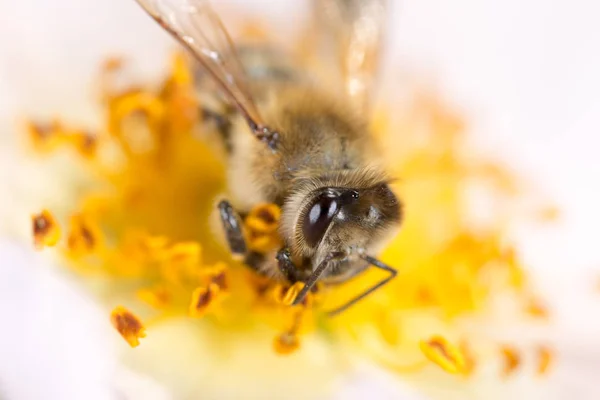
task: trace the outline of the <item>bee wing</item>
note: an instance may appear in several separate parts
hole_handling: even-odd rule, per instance
[[[313,0],[313,10],[321,42],[326,48],[326,54],[334,56],[337,70],[342,72],[342,83],[344,91],[361,111],[368,111],[371,93],[378,66],[378,60],[385,26],[386,8],[387,0]]]
[[[136,0],[150,16],[183,45],[193,56],[209,73],[229,100],[239,111],[246,120],[254,134],[262,139],[266,129],[249,92],[243,67],[238,58],[234,45],[221,20],[206,0]]]

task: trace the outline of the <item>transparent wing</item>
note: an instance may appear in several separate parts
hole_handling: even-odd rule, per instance
[[[386,0],[313,0],[313,10],[320,36],[319,40],[325,45],[327,53],[334,56],[337,70],[342,72],[344,90],[354,103],[360,110],[368,111],[372,89],[377,71],[379,55],[381,48],[383,34],[386,26]]]
[[[228,99],[239,111],[246,120],[252,131],[258,138],[266,142],[270,147],[274,148],[277,135],[266,128],[257,110],[248,88],[244,70],[237,56],[235,48],[222,22],[206,0],[136,0],[145,10],[152,17],[167,31],[189,50],[192,54],[212,76]]]

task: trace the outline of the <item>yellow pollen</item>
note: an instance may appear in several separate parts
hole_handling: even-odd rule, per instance
[[[112,311],[110,319],[113,326],[127,342],[132,347],[136,347],[140,344],[139,339],[146,337],[145,329],[138,317],[122,306],[118,306]]]
[[[61,230],[55,218],[49,211],[44,209],[38,214],[32,216],[32,227],[34,242],[35,246],[40,249],[46,246],[51,247],[56,245],[61,236]]]
[[[98,139],[97,135],[87,131],[79,131],[72,134],[70,138],[78,152],[83,156],[89,158],[93,158],[96,154],[97,149],[98,145]]]
[[[540,300],[536,298],[529,298],[526,305],[526,312],[531,316],[536,318],[545,319],[549,318],[549,313],[546,307],[542,304]]]
[[[431,361],[439,366],[445,371],[454,374],[464,373],[466,364],[465,358],[460,349],[450,343],[444,338],[440,336],[435,336],[431,338],[420,342],[420,348],[424,355]]]
[[[195,290],[192,295],[192,299],[189,308],[189,312],[190,316],[195,317],[203,317],[212,305],[213,307],[219,296],[220,292],[219,286],[211,282],[207,287],[200,287]]]
[[[552,350],[548,347],[544,346],[539,346],[537,349],[537,355],[538,359],[537,368],[537,374],[542,376],[547,374],[553,362],[553,354]]]
[[[244,225],[248,233],[248,244],[251,250],[261,253],[266,253],[270,251],[276,251],[281,247],[282,242],[277,231],[281,214],[281,211],[277,205],[273,204],[259,204],[253,208],[244,221]]]
[[[221,293],[226,292],[230,287],[228,267],[225,263],[220,262],[212,266],[203,266],[201,273],[206,284],[215,284],[219,289]]]
[[[161,309],[166,307],[169,303],[171,299],[171,295],[166,287],[161,286],[151,289],[142,289],[137,292],[137,297],[144,302],[148,304],[152,307],[157,309]]]
[[[294,352],[299,349],[300,345],[299,339],[297,335],[293,333],[289,333],[285,332],[275,337],[273,344],[274,349],[277,354],[284,355],[288,355]]]
[[[53,151],[59,146],[65,143],[66,139],[62,125],[57,119],[49,122],[37,122],[31,121],[27,122],[26,128],[28,132],[31,144],[36,151],[44,152]]]
[[[459,344],[459,349],[465,361],[464,372],[466,376],[473,374],[477,365],[474,355],[468,341],[464,340]]]
[[[91,253],[94,250],[99,247],[101,239],[100,229],[88,218],[82,214],[76,214],[71,217],[67,239],[67,244],[70,254],[74,256],[79,256]]]
[[[281,300],[282,304],[286,305],[290,305],[294,302],[300,291],[304,288],[305,284],[302,282],[297,282],[291,286],[285,293],[282,299]]]
[[[508,377],[510,375],[520,366],[521,362],[521,358],[517,349],[512,346],[506,345],[501,347],[501,352],[503,360],[503,369],[502,373],[504,377]]]

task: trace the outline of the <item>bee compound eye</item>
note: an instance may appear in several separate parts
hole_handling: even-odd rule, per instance
[[[338,211],[340,206],[338,198],[326,194],[320,196],[313,202],[305,216],[304,219],[302,228],[305,239],[308,245],[314,247],[320,242],[332,220]]]

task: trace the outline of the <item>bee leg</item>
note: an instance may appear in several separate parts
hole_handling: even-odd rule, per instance
[[[389,276],[382,280],[378,283],[363,292],[337,308],[326,313],[330,316],[334,316],[344,311],[350,307],[382,287],[396,277],[397,273],[397,270],[370,256],[366,255],[362,255],[361,258],[369,263],[370,265],[383,270],[389,273]]]
[[[242,228],[241,220],[238,214],[227,200],[221,200],[218,205],[220,217],[222,222],[228,244],[231,252],[234,257],[242,258],[247,255],[247,247],[243,233]]]
[[[218,205],[219,213],[225,233],[226,239],[231,252],[234,258],[242,260],[245,265],[256,271],[260,271],[261,267],[265,261],[265,255],[257,252],[248,250],[243,234],[241,221],[246,217],[235,210],[231,204],[226,200],[221,200]]]
[[[279,270],[290,283],[293,284],[301,280],[300,275],[298,270],[291,260],[289,249],[285,248],[281,248],[278,252],[276,256],[278,263]]]

